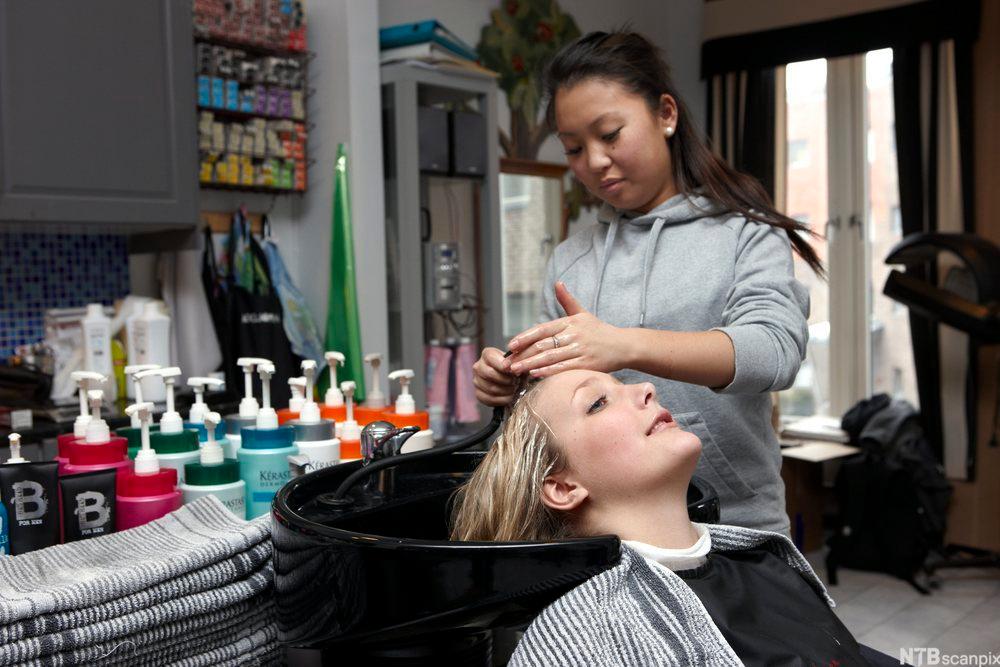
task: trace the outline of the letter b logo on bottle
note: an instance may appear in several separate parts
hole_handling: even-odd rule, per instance
[[[17,522],[41,518],[46,514],[48,503],[44,493],[44,487],[39,483],[32,480],[13,483],[15,513]]]
[[[110,513],[103,493],[92,491],[77,493],[76,498],[77,507],[75,513],[78,519],[80,530],[99,528],[109,521]]]

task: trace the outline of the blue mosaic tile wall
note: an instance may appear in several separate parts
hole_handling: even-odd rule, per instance
[[[13,353],[15,346],[40,341],[44,336],[43,320],[45,311],[50,308],[81,307],[88,303],[99,302],[109,305],[129,292],[127,240],[123,235],[98,234],[93,235],[11,233],[0,231],[0,359]]]

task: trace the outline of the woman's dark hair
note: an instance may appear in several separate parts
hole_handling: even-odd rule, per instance
[[[677,131],[671,139],[671,153],[674,179],[679,192],[688,194],[700,187],[703,194],[729,210],[746,218],[786,230],[795,250],[818,275],[825,275],[822,263],[805,236],[816,236],[804,224],[779,212],[758,180],[733,168],[713,152],[699,135],[688,111],[678,93],[660,49],[638,33],[626,31],[588,33],[562,48],[546,67],[543,77],[544,94],[547,100],[546,121],[555,129],[555,95],[558,90],[594,78],[617,82],[632,92],[643,97],[652,111],[659,114],[661,95],[668,94],[674,98],[678,112]]]

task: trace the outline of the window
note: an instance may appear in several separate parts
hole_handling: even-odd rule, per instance
[[[805,139],[797,139],[788,141],[788,155],[789,167],[795,169],[804,168],[809,165],[809,158],[808,141]]]
[[[818,279],[803,261],[795,258],[796,275],[810,290],[809,342],[806,359],[793,387],[781,394],[781,409],[786,417],[814,414],[841,415],[858,400],[882,391],[918,404],[907,311],[882,295],[881,289],[890,269],[883,261],[890,248],[901,239],[894,127],[891,49],[851,57],[793,63],[785,67],[786,126],[777,128],[778,135],[786,137],[787,170],[784,176],[784,211],[796,211],[793,217],[814,220],[813,229],[823,237],[812,242],[829,271],[829,282]]]

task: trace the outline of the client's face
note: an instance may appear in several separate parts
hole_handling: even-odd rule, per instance
[[[594,501],[644,495],[651,490],[663,491],[667,487],[674,487],[680,492],[685,492],[701,450],[701,444],[697,436],[680,429],[668,411],[658,403],[654,386],[649,383],[625,385],[606,373],[583,370],[570,370],[546,378],[535,403],[536,410],[549,426],[568,463],[566,474],[587,489],[587,495]]]

